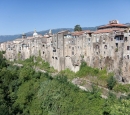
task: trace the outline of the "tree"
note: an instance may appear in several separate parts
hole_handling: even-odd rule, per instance
[[[80,25],[76,25],[74,28],[74,31],[82,31],[82,27],[81,29]]]
[[[116,79],[112,76],[108,78],[107,83],[107,87],[111,90],[112,90],[116,83]]]

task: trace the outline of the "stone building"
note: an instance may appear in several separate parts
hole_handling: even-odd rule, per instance
[[[129,77],[130,69],[130,62],[129,64],[130,56],[130,32],[129,28],[125,25],[123,24],[119,24],[118,20],[112,20],[106,25],[98,27],[96,31],[89,31],[89,30],[77,32],[69,32],[68,30],[57,32],[59,33],[53,34],[52,34],[50,29],[49,33],[44,35],[45,36],[39,35],[35,30],[32,37],[27,37],[24,33],[21,38],[8,42],[0,43],[0,50],[6,51],[5,57],[9,60],[11,61],[19,59],[23,60],[28,58],[31,56],[41,56],[43,60],[44,60],[50,63],[50,66],[53,66],[56,70],[60,71],[68,68],[73,71],[76,72],[78,71],[82,60],[86,61],[89,66],[97,68],[102,69],[106,68],[108,72],[114,72],[116,77],[119,81],[128,82],[130,83],[130,75]]]

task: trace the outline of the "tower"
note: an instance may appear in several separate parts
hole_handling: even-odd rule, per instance
[[[52,35],[52,30],[50,28],[49,33],[49,35]]]
[[[26,38],[26,34],[24,32],[22,35],[22,39]]]
[[[38,35],[35,28],[33,35],[33,37],[38,37]]]

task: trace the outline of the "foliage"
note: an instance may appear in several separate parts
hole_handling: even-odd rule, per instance
[[[115,52],[118,52],[118,48],[117,49],[116,47]]]
[[[35,64],[32,60],[34,59],[32,58],[24,61],[20,61],[22,62],[24,66],[23,67],[19,67],[10,65],[8,65],[5,59],[1,56],[0,57],[0,61],[1,59],[0,65],[1,69],[0,70],[0,115],[98,115],[119,115],[124,115],[124,113],[129,115],[130,109],[129,110],[130,103],[129,96],[125,99],[121,99],[119,100],[115,98],[111,93],[107,100],[101,98],[99,89],[93,85],[92,87],[92,91],[90,92],[83,91],[76,86],[74,85],[70,82],[68,82],[67,76],[67,72],[71,73],[70,77],[74,77],[75,74],[73,73],[69,70],[67,70],[62,74],[55,76],[55,78],[51,77],[49,73],[43,73],[34,71],[34,70],[31,65]],[[98,70],[92,74],[97,75],[101,72]],[[87,66],[84,62],[84,64],[82,64],[81,69],[85,69],[83,68]],[[92,69],[91,72],[93,72]]]
[[[82,27],[81,29],[80,25],[76,25],[74,28],[74,31],[82,31]]]
[[[2,67],[6,67],[7,66],[6,61],[3,56],[3,54],[4,53],[0,52],[0,70]]]
[[[113,90],[117,92],[123,92],[121,93],[130,92],[130,84],[121,84],[117,83],[114,87]]]
[[[77,76],[83,77],[87,75],[96,76],[97,74],[98,76],[99,70],[100,69],[94,68],[87,66],[86,62],[83,61],[81,64],[80,69],[77,73]]]
[[[5,54],[6,52],[7,51],[2,51],[2,54]]]
[[[130,105],[130,100],[126,100],[122,99],[123,100],[119,101],[118,102],[111,105],[111,110],[110,114],[113,115],[130,115],[130,107],[129,109]]]
[[[108,78],[107,82],[107,86],[111,91],[113,88],[116,84],[116,79],[112,76]]]
[[[67,76],[68,79],[72,79],[76,77],[76,74],[74,72],[67,68],[67,69],[60,71],[59,75],[60,74],[66,76]]]
[[[21,60],[15,61],[18,63],[22,64],[27,67],[31,67],[41,69],[51,73],[56,72],[56,69],[55,71],[53,67],[50,67],[49,63],[44,61],[40,56],[36,57],[33,56],[23,61]]]
[[[76,74],[76,76],[83,77],[90,76],[94,76],[95,78],[95,75],[98,79],[99,80],[106,82],[107,79],[112,75],[114,74],[112,73],[107,73],[106,69],[100,70],[97,68],[93,68],[89,66],[88,66],[86,62],[82,61],[80,68],[80,69]]]

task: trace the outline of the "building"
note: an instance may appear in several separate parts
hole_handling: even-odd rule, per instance
[[[89,30],[77,32],[69,32],[68,30],[57,32],[59,33],[53,34],[52,35],[51,29],[48,34],[46,34],[43,36],[38,34],[35,29],[33,36],[32,37],[28,37],[24,34],[21,36],[23,37],[10,42],[1,43],[0,46],[0,50],[2,50],[6,51],[5,57],[9,60],[11,61],[19,59],[23,60],[28,58],[31,56],[41,56],[43,60],[44,60],[50,63],[50,66],[52,66],[57,70],[59,71],[64,70],[68,68],[73,71],[76,72],[78,71],[80,67],[81,61],[82,60],[86,61],[89,66],[97,68],[102,69],[106,68],[108,72],[113,72],[115,73],[115,77],[120,81],[126,82],[130,83],[130,62],[129,64],[130,58],[130,32],[129,28],[125,25],[124,24],[120,24],[118,20],[112,20],[106,25],[98,27],[96,31],[89,31]]]

